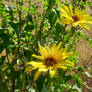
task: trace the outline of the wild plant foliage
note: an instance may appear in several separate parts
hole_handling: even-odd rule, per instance
[[[88,6],[92,6],[92,3],[87,0],[71,0],[71,2],[67,2],[67,0],[0,0],[0,92],[82,92],[82,85],[84,85],[90,90],[92,90],[82,79],[82,76],[86,75],[92,79],[92,75],[87,71],[85,70],[88,69],[92,72],[91,64],[86,67],[78,65],[78,57],[76,49],[76,43],[78,43],[80,39],[85,38],[88,42],[89,40],[90,47],[92,47],[92,40],[84,34],[84,30],[88,31],[92,31],[89,26],[92,25],[92,16],[87,14],[86,11],[85,7]]]

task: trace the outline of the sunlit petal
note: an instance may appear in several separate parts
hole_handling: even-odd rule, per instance
[[[40,45],[39,44],[39,48],[40,54],[44,57],[45,57],[49,54],[48,53],[45,48]]]
[[[73,7],[70,3],[69,7],[71,15],[73,15],[73,10],[72,12],[73,8]]]
[[[62,44],[62,42],[60,42],[57,47],[59,50]]]
[[[75,15],[79,14],[79,9],[80,8],[76,7],[74,13]]]
[[[66,66],[74,66],[74,63],[69,61],[70,60],[65,60],[61,61],[61,64],[59,65]]]
[[[33,61],[29,63],[33,66],[38,66],[39,67],[43,65],[42,62],[37,62]]]
[[[63,7],[65,11],[69,16],[70,14],[70,12],[67,6],[63,5]]]
[[[25,69],[25,72],[28,72],[38,68],[39,67],[35,67],[29,66]]]
[[[54,77],[55,73],[56,75],[56,70],[49,69],[51,70],[48,71],[50,72],[50,76],[51,78]]]
[[[34,53],[32,56],[40,60],[43,60],[44,58],[45,57],[35,55]]]
[[[42,72],[38,70],[35,75],[34,80],[35,81],[36,81],[41,73]]]
[[[69,19],[66,18],[62,20],[62,23],[65,24],[71,24],[73,22]]]
[[[80,27],[86,28],[84,29],[90,30],[90,27],[86,24],[80,24],[79,23]]]
[[[58,68],[60,68],[65,71],[67,68],[66,66],[62,66],[58,65]]]

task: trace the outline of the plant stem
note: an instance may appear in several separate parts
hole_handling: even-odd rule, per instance
[[[19,27],[17,36],[18,38],[18,48],[17,52],[19,55],[20,49],[20,37],[22,28],[21,23],[22,22],[21,13],[23,4],[23,0],[20,2],[21,4],[20,10],[18,6],[18,1],[16,0],[16,4],[18,13],[19,21]]]
[[[15,78],[15,72],[13,72],[12,80],[12,84],[10,92],[15,92],[15,80],[16,76]]]
[[[41,23],[40,26],[39,34],[37,34],[41,36],[39,36],[40,38],[39,39],[41,44],[41,38],[43,29],[44,23],[45,17],[46,19],[47,14],[51,7],[52,0],[49,0],[49,4],[47,9],[45,13],[46,14],[42,14],[44,15]]]
[[[2,85],[2,76],[0,72],[0,90],[1,92],[4,92],[4,90]],[[1,71],[0,71],[1,72]]]

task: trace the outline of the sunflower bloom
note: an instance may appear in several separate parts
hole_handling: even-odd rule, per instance
[[[90,30],[90,27],[87,25],[92,24],[92,17],[88,15],[87,15],[85,11],[79,11],[79,9],[77,6],[73,12],[73,6],[72,5],[68,5],[70,6],[68,7],[64,5],[63,6],[62,10],[60,7],[61,15],[61,16],[65,18],[62,19],[62,23],[65,24],[72,24],[72,26],[76,27],[77,26],[81,26],[79,27],[85,28],[89,30]]]
[[[67,66],[73,66],[74,64],[68,60],[66,59],[72,55],[72,53],[70,52],[65,52],[68,50],[65,48],[61,48],[60,50],[60,47],[62,43],[61,41],[58,45],[54,44],[53,43],[51,47],[45,46],[47,47],[41,47],[43,46],[39,45],[40,56],[38,56],[34,54],[32,56],[36,58],[38,60],[29,62],[28,61],[27,65],[31,65],[32,66],[27,66],[25,71],[27,71],[25,72],[31,71],[35,69],[38,69],[35,75],[34,80],[35,81],[36,81],[39,75],[43,72],[48,72],[48,70],[51,78],[56,74],[57,68],[61,68],[62,70],[66,70],[67,68]]]

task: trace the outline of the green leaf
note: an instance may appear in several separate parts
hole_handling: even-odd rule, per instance
[[[2,33],[1,35],[0,33],[0,37],[2,41],[2,43],[0,43],[0,53],[1,53],[3,49],[8,47],[9,43],[9,35],[6,33]]]
[[[78,1],[79,0],[74,0],[75,5]]]
[[[76,81],[78,87],[80,88],[82,85],[82,81],[81,77],[78,77]]]
[[[54,25],[57,19],[57,14],[58,12],[56,8],[54,8],[50,10],[47,17],[49,21],[51,28],[55,26]]]
[[[89,41],[88,39],[89,45],[92,49],[92,40],[90,39]]]
[[[79,88],[81,88],[82,84],[82,80],[80,76],[75,74],[73,76],[74,80],[78,87]]]
[[[18,35],[18,23],[9,22],[9,24]]]

